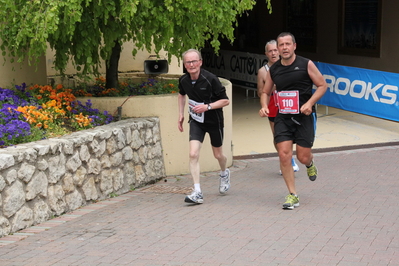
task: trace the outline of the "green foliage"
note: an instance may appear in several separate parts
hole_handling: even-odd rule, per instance
[[[178,79],[149,78],[147,80],[139,82],[135,79],[128,79],[125,81],[119,83],[117,88],[106,88],[106,81],[104,77],[100,77],[95,80],[94,84],[82,83],[78,84],[72,91],[75,96],[88,97],[120,97],[124,96],[147,95],[155,95],[177,93],[178,91]]]
[[[119,195],[114,192],[112,192],[109,194],[109,198],[114,198],[118,196]]]
[[[30,63],[46,53],[47,43],[56,51],[54,64],[56,70],[63,72],[71,59],[76,68],[84,74],[88,72],[98,72],[98,68],[102,60],[108,60],[115,43],[133,42],[136,47],[132,52],[133,56],[140,50],[154,51],[158,53],[161,49],[168,51],[169,61],[173,54],[180,58],[181,53],[189,48],[202,48],[208,40],[217,52],[220,46],[219,37],[226,37],[230,42],[234,40],[234,30],[233,25],[237,24],[237,16],[247,10],[251,10],[255,4],[255,0],[130,0],[32,0],[28,1],[16,0],[1,0],[2,6],[0,10],[0,37],[2,41],[0,48],[4,56],[15,57],[20,63],[27,57]],[[271,0],[266,0],[269,11],[271,12]]]

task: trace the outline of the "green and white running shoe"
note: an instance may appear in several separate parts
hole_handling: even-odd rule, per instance
[[[286,196],[286,201],[283,205],[283,209],[294,209],[294,207],[299,207],[299,198],[298,196],[293,194],[290,194]]]
[[[307,174],[309,178],[311,181],[315,181],[317,177],[318,171],[316,166],[315,166],[313,161],[312,160],[312,165],[309,167],[307,167]]]

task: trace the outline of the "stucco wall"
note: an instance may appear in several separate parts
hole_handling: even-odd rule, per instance
[[[6,58],[5,62],[0,64],[0,88],[7,88],[13,85],[19,85],[25,83],[29,85],[34,84],[39,84],[44,85],[47,81],[46,64],[45,63],[46,61],[44,56],[40,58],[40,62],[36,65],[38,66],[32,65],[30,67],[27,60],[21,63],[11,63],[10,58]]]
[[[123,44],[119,64],[119,72],[144,72],[144,61],[148,59],[151,55],[155,55],[155,53],[150,53],[146,51],[139,51],[137,55],[133,58],[132,52],[134,45],[130,42]],[[46,56],[47,60],[46,62],[47,68],[47,75],[50,76],[58,75],[58,73],[54,70],[53,66],[54,56],[54,52],[48,47]],[[169,74],[182,74],[182,62],[179,63],[177,57],[172,57],[171,61],[168,61],[169,65]],[[70,62],[65,72],[68,75],[72,75],[77,73],[75,69]],[[160,51],[159,58],[163,59],[167,59],[167,53],[164,51]],[[105,73],[105,66],[103,63],[102,69],[101,67],[100,72]]]

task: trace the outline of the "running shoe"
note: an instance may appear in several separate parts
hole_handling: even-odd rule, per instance
[[[220,176],[220,181],[219,192],[222,194],[226,193],[229,190],[230,186],[230,170],[228,169],[226,169],[226,173],[228,173],[224,176]]]
[[[190,203],[202,204],[203,202],[203,194],[200,192],[193,190],[191,194],[186,196],[185,198],[185,202]]]
[[[316,166],[315,166],[313,161],[312,160],[312,165],[309,167],[307,167],[307,174],[309,178],[311,181],[315,181],[317,177],[318,171]]]
[[[286,201],[283,205],[283,209],[294,209],[294,207],[299,207],[299,198],[298,196],[293,194],[290,194],[286,196]]]
[[[294,172],[298,172],[299,171],[299,167],[295,161],[295,160],[296,159],[292,158],[292,164]]]

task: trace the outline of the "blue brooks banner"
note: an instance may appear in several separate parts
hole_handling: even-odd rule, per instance
[[[335,65],[318,62],[314,62],[324,77],[327,83],[327,93],[317,102],[320,104],[345,110],[377,117],[395,121],[399,121],[399,105],[398,98],[399,74],[358,68]]]

